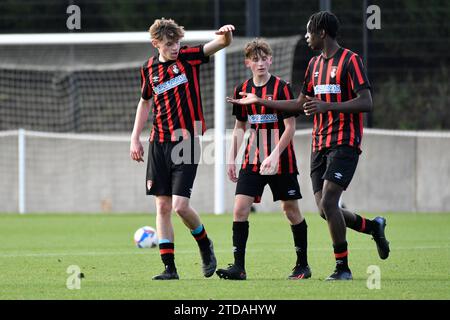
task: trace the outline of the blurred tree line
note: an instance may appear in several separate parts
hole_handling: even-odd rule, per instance
[[[378,0],[366,2],[378,5],[381,10],[381,29],[368,31],[369,44],[367,60],[368,74],[373,86],[375,109],[373,115],[373,127],[408,129],[450,129],[449,80],[449,42],[450,0]],[[216,1],[212,0],[72,0],[68,1],[56,0],[0,0],[0,33],[66,32],[67,6],[74,3],[81,8],[81,32],[134,31],[146,31],[155,18],[171,17],[189,30],[213,29],[216,24],[214,12]],[[284,0],[280,1],[260,0],[261,36],[272,37],[305,33],[308,17],[314,12],[319,10],[319,1]],[[363,9],[361,0],[332,0],[332,10],[339,18],[342,24],[339,41],[344,46],[363,56]],[[235,24],[237,36],[245,36],[246,0],[222,0],[219,22]],[[294,90],[299,93],[305,68],[308,61],[315,53],[308,49],[302,40],[297,47],[293,76]]]

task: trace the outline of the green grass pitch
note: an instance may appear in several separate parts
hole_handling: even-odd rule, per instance
[[[155,216],[147,214],[109,215],[100,214],[88,215],[0,215],[0,299],[181,299],[266,299],[281,300],[330,299],[450,299],[450,214],[386,214],[388,224],[386,232],[391,245],[391,257],[383,261],[378,258],[375,244],[368,235],[360,234],[348,229],[349,261],[354,277],[354,281],[333,283],[323,281],[333,270],[334,262],[330,240],[326,223],[316,214],[306,214],[309,229],[309,260],[313,274],[311,279],[299,281],[285,280],[295,262],[292,235],[286,218],[280,213],[266,214],[259,213],[250,215],[250,233],[247,248],[247,281],[227,281],[219,279],[216,275],[208,279],[202,276],[198,249],[193,239],[178,217],[174,216],[176,260],[180,281],[152,281],[150,277],[162,271],[162,264],[157,249],[139,249],[135,247],[132,238],[135,230],[142,225],[155,225]],[[231,229],[231,214],[219,216],[203,214],[202,219],[210,236],[214,240],[219,267],[225,267],[232,262]],[[70,290],[66,287],[67,269],[71,265],[79,266],[83,275],[80,289]],[[367,284],[368,275],[367,270],[370,265],[379,266],[381,273],[381,289],[368,289]],[[367,214],[370,219],[375,215]]]

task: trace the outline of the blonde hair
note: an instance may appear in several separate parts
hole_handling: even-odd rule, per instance
[[[152,41],[153,39],[157,40],[162,41],[165,36],[169,40],[173,41],[177,41],[184,37],[184,27],[177,24],[173,19],[167,19],[163,18],[155,20],[148,30],[150,34]]]
[[[259,38],[255,38],[255,39],[251,41],[246,44],[244,50],[245,58],[247,59],[251,59],[259,55],[264,54],[268,56],[272,56],[272,50],[269,44],[265,39]]]

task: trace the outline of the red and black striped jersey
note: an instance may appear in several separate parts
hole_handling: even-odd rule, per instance
[[[356,54],[349,50],[344,48],[339,48],[334,56],[326,59],[321,55],[311,58],[305,74],[305,79],[302,90],[303,95],[314,96],[321,100],[328,102],[342,102],[350,100],[356,97],[356,93],[363,89],[371,88],[360,57]],[[314,115],[312,150],[316,151],[338,145],[348,145],[360,148],[363,132],[363,113],[345,113],[334,111],[325,112]]]
[[[141,98],[148,100],[153,97],[153,126],[150,137],[150,141],[176,141],[196,136],[205,132],[206,126],[203,114],[199,78],[200,65],[209,61],[209,57],[204,55],[203,49],[203,45],[192,47],[185,46],[180,48],[179,54],[176,61],[159,62],[158,56],[151,57],[141,68]]]
[[[258,173],[261,163],[268,156],[278,143],[285,129],[284,119],[299,115],[297,114],[283,112],[266,107],[263,105],[243,105],[233,104],[233,114],[237,120],[249,122],[251,131],[246,146],[241,169],[251,171]],[[243,83],[235,88],[234,93],[234,98],[240,98],[239,92],[246,92],[253,93],[264,99],[273,100],[284,100],[293,99],[293,94],[289,85],[281,79],[272,75],[267,83],[262,86],[255,86],[252,78],[247,80]],[[293,144],[291,140],[290,142],[280,155],[278,170],[278,174],[283,174],[287,173],[294,174],[298,173]]]

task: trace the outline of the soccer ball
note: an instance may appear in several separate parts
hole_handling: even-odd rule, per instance
[[[157,236],[156,231],[155,229],[149,226],[145,226],[140,228],[135,232],[134,237],[134,241],[137,247],[140,248],[151,248],[156,247],[157,243],[158,245],[158,240]]]

